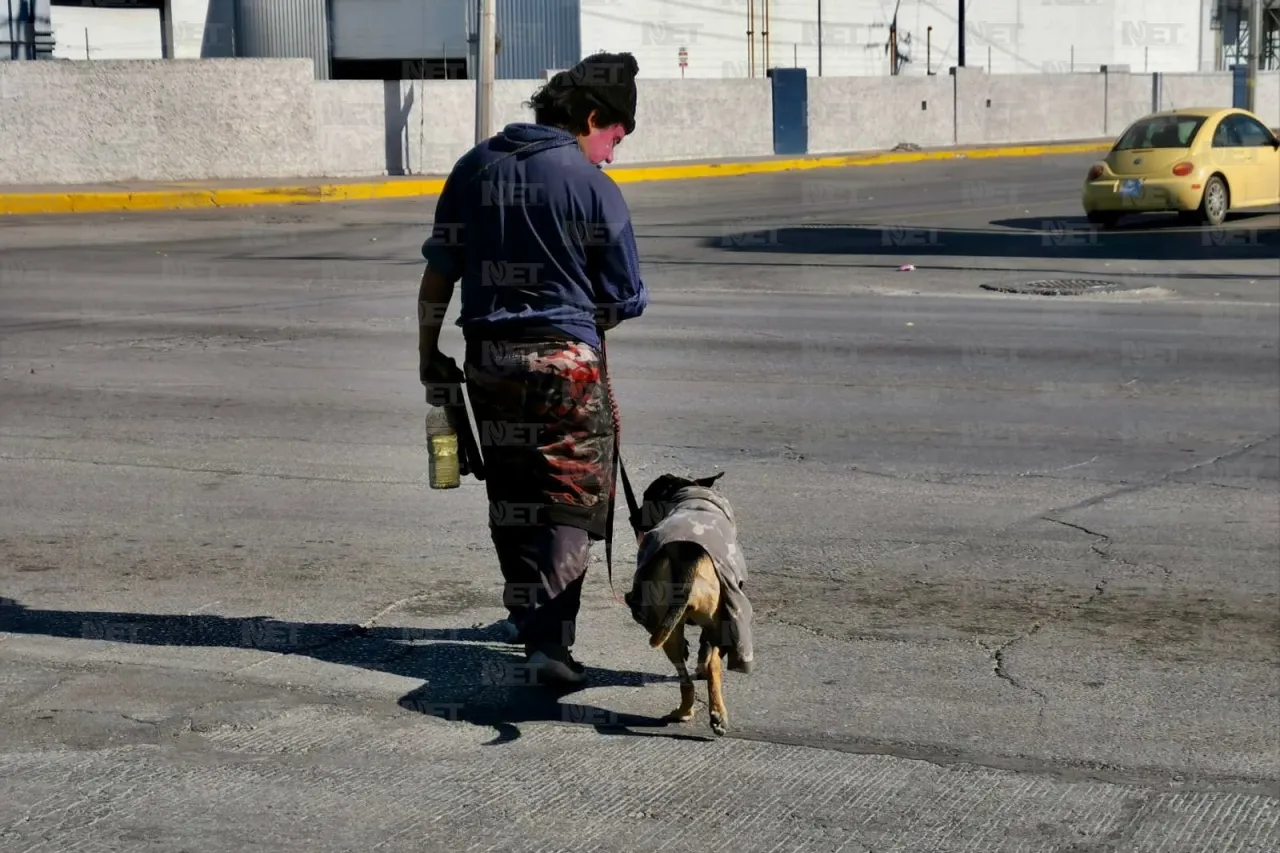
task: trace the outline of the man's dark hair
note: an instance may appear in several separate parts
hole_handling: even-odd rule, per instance
[[[635,78],[638,72],[638,63],[631,53],[614,54],[600,53],[586,58],[571,69],[559,72],[535,93],[526,106],[533,107],[536,123],[562,128],[578,135],[590,132],[589,116],[595,110],[597,126],[622,124],[629,135],[635,128],[636,94]]]

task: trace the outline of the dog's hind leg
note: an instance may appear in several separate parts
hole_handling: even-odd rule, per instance
[[[728,717],[723,697],[723,674],[721,664],[721,654],[719,649],[711,644],[705,658],[700,662],[707,673],[710,724],[713,731],[717,736],[722,736],[726,733]]]
[[[710,641],[707,637],[703,636],[700,640],[699,650],[694,678],[697,681],[703,681],[707,680],[707,675],[706,666],[710,649]]]
[[[679,624],[669,635],[662,648],[677,670],[681,694],[681,706],[667,716],[668,720],[683,722],[694,719],[695,685],[687,667],[688,647],[683,624]]]

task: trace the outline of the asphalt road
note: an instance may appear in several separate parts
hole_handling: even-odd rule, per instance
[[[588,586],[578,649],[594,685],[558,700],[505,682],[511,651],[484,628],[502,615],[480,484],[445,493],[427,490],[414,306],[431,201],[5,221],[0,237],[0,851],[655,850],[679,844],[709,849],[1033,853],[1227,853],[1280,850],[1280,216],[1238,216],[1218,231],[1140,221],[1109,234],[1084,227],[1076,196],[1085,157],[869,168],[628,187],[653,306],[610,339],[629,470],[639,489],[659,472],[727,473],[720,485],[738,510],[756,616],[757,672],[727,677],[730,736],[713,741],[702,706],[693,724],[659,725],[679,697],[669,665],[611,596],[600,551]],[[1049,278],[1110,279],[1126,291],[1091,297],[1020,297],[981,288]],[[621,592],[635,547],[621,541],[614,571]],[[444,348],[460,356],[460,337],[447,329]]]

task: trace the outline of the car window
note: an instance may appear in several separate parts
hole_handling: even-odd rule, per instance
[[[1235,124],[1231,121],[1231,117],[1227,117],[1216,127],[1212,142],[1212,147],[1219,148],[1242,147],[1243,143]]]
[[[1230,117],[1236,132],[1241,140],[1240,144],[1245,147],[1258,147],[1265,146],[1270,147],[1272,143],[1271,133],[1259,122],[1248,116],[1236,114]]]
[[[1206,119],[1202,117],[1190,116],[1160,116],[1140,120],[1127,129],[1116,144],[1114,150],[1126,150],[1152,148],[1188,148]]]

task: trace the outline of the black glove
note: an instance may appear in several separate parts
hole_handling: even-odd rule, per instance
[[[462,403],[461,391],[465,384],[465,375],[454,359],[441,353],[437,353],[426,367],[420,370],[420,379],[426,390],[426,400],[431,406],[446,407]]]
[[[432,358],[428,368],[422,371],[421,379],[426,389],[426,402],[430,405],[444,408],[451,424],[458,437],[460,475],[465,476],[474,476],[479,480],[485,480],[484,464],[471,425],[464,398],[465,388],[465,374],[453,358],[437,352]]]
[[[463,384],[465,380],[465,374],[454,359],[440,352],[436,352],[431,358],[429,364],[420,367],[420,380],[424,385],[437,384]]]

